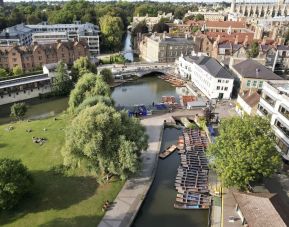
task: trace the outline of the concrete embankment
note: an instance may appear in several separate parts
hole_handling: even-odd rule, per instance
[[[140,173],[135,177],[131,178],[127,180],[124,186],[115,199],[113,207],[109,210],[106,213],[99,225],[99,227],[126,227],[131,225],[153,181],[157,165],[158,159],[158,155],[161,143],[163,130],[163,123],[165,119],[166,121],[168,116],[164,115],[161,116],[157,116],[144,119],[140,122],[146,127],[147,133],[149,136],[149,145],[147,151],[142,152],[142,167]]]

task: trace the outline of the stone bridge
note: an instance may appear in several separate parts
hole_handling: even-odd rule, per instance
[[[139,77],[141,77],[147,74],[153,73],[153,72],[165,74],[172,73],[174,69],[174,63],[168,64],[170,63],[127,63],[129,64],[121,65],[115,64],[105,65],[99,66],[98,69],[99,73],[102,69],[106,68],[111,69],[113,75],[116,76],[135,75]]]

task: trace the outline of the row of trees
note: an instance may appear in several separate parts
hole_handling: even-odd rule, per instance
[[[16,65],[18,66],[13,67],[12,71],[10,72],[5,69],[1,68],[0,69],[0,78],[3,77],[14,76],[18,76],[23,74],[23,71],[20,66]]]

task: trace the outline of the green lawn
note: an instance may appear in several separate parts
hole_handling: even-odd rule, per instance
[[[15,209],[0,214],[0,226],[87,226],[97,226],[103,214],[101,208],[105,200],[113,200],[123,185],[123,182],[119,181],[112,182],[101,186],[97,184],[95,178],[86,176],[69,176],[55,175],[51,170],[52,166],[62,164],[62,157],[60,151],[64,141],[64,130],[66,123],[65,119],[62,114],[56,121],[52,118],[43,120],[27,122],[27,121],[0,126],[0,158],[21,159],[23,163],[27,166],[33,175],[35,181],[31,193],[24,198]],[[32,142],[32,136],[39,137],[44,137],[48,139],[46,143],[42,145],[36,144]],[[5,130],[11,125],[15,128],[11,131]],[[26,129],[32,129],[30,133],[26,132]]]

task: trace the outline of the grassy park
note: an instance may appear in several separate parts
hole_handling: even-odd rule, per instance
[[[96,226],[99,222],[104,213],[100,210],[105,200],[113,200],[123,185],[123,182],[117,181],[102,185],[98,185],[95,178],[89,176],[69,175],[57,174],[52,168],[62,164],[63,160],[61,153],[61,149],[64,142],[64,130],[67,120],[65,115],[59,115],[56,120],[52,118],[34,121],[21,121],[16,123],[3,125],[0,126],[0,158],[20,159],[33,175],[34,179],[34,184],[30,194],[25,197],[13,210],[0,213],[0,226]],[[32,137],[42,137],[48,140],[41,145],[32,142]],[[12,131],[7,129],[12,126]],[[32,130],[28,133],[26,130]]]

